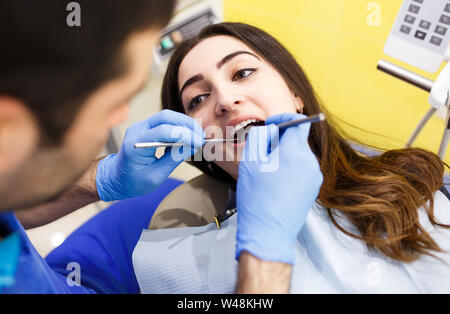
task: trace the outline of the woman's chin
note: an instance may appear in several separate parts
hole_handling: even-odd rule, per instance
[[[239,162],[245,147],[246,142],[244,141],[236,143],[230,142],[226,143],[224,149],[225,149],[226,161],[232,161],[237,163],[238,164]]]

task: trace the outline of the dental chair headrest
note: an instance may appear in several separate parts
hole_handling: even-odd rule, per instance
[[[228,191],[232,186],[212,178],[203,174],[181,185],[167,195],[157,208],[149,225],[149,229],[177,228],[191,226],[202,226],[214,222],[214,216],[218,214],[223,214],[228,198]]]

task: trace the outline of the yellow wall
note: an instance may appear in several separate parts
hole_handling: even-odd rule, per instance
[[[226,21],[243,22],[260,27],[281,41],[295,56],[308,75],[326,108],[337,117],[368,132],[341,124],[345,131],[362,142],[385,148],[402,148],[429,107],[428,100],[429,94],[419,89],[376,70],[378,60],[383,58],[433,80],[437,78],[437,74],[430,74],[383,55],[383,47],[403,0],[381,0],[375,1],[353,0],[224,0],[224,15]],[[435,116],[431,119],[414,144],[437,153],[442,135],[444,124],[443,120]],[[373,26],[373,10],[368,7],[369,3],[380,4],[380,24]],[[445,159],[449,163],[450,152]]]

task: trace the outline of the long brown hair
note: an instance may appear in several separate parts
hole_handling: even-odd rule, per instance
[[[342,133],[332,121],[332,117],[321,105],[305,73],[291,54],[275,39],[264,31],[249,25],[238,23],[222,23],[206,27],[199,35],[183,43],[174,53],[169,63],[162,87],[162,102],[163,108],[185,113],[180,97],[178,82],[178,72],[180,64],[189,51],[201,41],[212,36],[227,35],[239,39],[260,55],[280,73],[291,90],[301,98],[304,104],[303,113],[309,115],[325,112],[327,116],[326,122],[310,125],[309,145],[319,161],[324,179],[317,202],[326,208],[330,218],[336,227],[347,235],[360,239],[370,247],[393,259],[405,262],[415,261],[422,254],[433,255],[432,252],[441,252],[439,246],[419,223],[418,207],[424,206],[432,225],[450,228],[450,226],[437,223],[433,214],[434,194],[443,184],[444,164],[437,155],[419,148],[412,148],[387,151],[379,155],[370,157],[357,152],[344,138]],[[214,163],[210,164],[203,160],[192,163],[204,172],[216,178],[229,182],[233,179]],[[344,214],[359,231],[358,235],[350,232],[339,225],[336,218],[340,213]]]

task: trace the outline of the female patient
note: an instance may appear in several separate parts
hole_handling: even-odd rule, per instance
[[[311,125],[308,141],[312,151],[318,159],[323,176],[323,183],[318,197],[299,236],[291,287],[291,292],[415,292],[450,291],[450,267],[446,264],[449,260],[446,250],[450,250],[450,204],[438,189],[442,186],[443,162],[433,153],[417,148],[388,151],[376,157],[367,157],[355,151],[338,132],[327,114],[327,121]],[[279,42],[263,31],[248,25],[236,23],[224,23],[206,27],[198,36],[182,44],[172,57],[165,77],[162,92],[163,107],[184,113],[200,121],[204,129],[213,126],[230,136],[228,128],[232,126],[237,129],[252,121],[264,121],[271,116],[283,113],[300,113],[309,116],[323,111],[305,74],[294,58]],[[238,179],[239,159],[243,145],[226,143],[223,147],[225,154],[233,154],[234,158],[211,162],[203,160],[192,162],[203,172],[228,183]],[[206,289],[201,292],[232,292],[233,284],[212,291]],[[234,268],[221,270],[221,276],[237,276]],[[292,175],[301,177],[292,164]],[[231,235],[227,240],[234,242]]]

